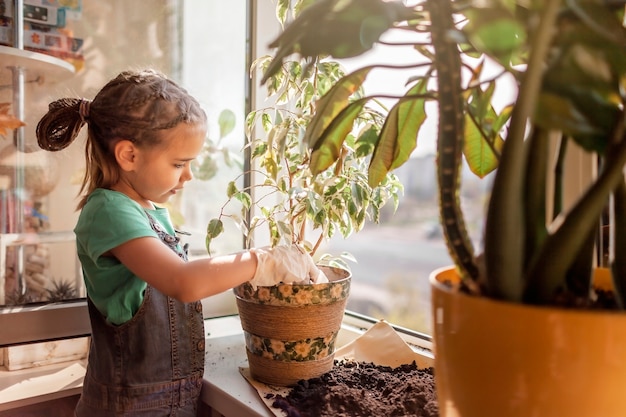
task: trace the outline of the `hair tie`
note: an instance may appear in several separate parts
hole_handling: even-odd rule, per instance
[[[86,99],[82,98],[80,102],[79,107],[79,113],[81,120],[84,123],[88,121],[89,115],[91,100]]]

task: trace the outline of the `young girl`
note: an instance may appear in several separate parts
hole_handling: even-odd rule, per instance
[[[205,339],[200,299],[222,292],[247,281],[255,285],[267,284],[268,269],[272,268],[276,280],[291,282],[307,279],[316,280],[319,272],[309,256],[295,247],[264,248],[188,262],[182,249],[166,209],[156,206],[182,190],[191,177],[190,165],[202,149],[207,129],[207,118],[199,103],[182,88],[161,74],[151,70],[123,72],[103,87],[93,100],[67,98],[54,101],[37,126],[38,144],[45,150],[58,151],[68,146],[76,137],[84,123],[89,127],[86,145],[86,172],[81,190],[80,215],[75,230],[78,254],[83,270],[92,330],[89,358],[82,394],[76,409],[76,416],[102,417],[107,416],[195,416],[203,376]],[[294,265],[302,265],[298,271],[293,270]]]

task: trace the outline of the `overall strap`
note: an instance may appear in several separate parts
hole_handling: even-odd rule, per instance
[[[158,236],[161,240],[184,260],[187,261],[188,259],[188,244],[185,244],[182,251],[179,250],[180,237],[170,235],[147,211],[144,211],[149,219],[152,229],[156,232]]]

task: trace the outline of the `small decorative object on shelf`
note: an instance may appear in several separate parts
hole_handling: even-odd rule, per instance
[[[11,131],[25,125],[23,122],[10,113],[11,103],[0,103],[0,138],[4,138]]]
[[[83,68],[84,64],[83,48],[83,39],[75,37],[68,22],[81,15],[75,11],[80,10],[79,1],[70,2],[59,0],[23,0],[23,30],[22,37],[23,49],[56,57],[73,65],[77,71]],[[12,1],[0,0],[0,45],[19,47],[15,37],[15,19]]]

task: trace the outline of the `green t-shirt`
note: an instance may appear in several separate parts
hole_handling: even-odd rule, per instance
[[[148,211],[123,193],[104,189],[96,189],[91,194],[81,212],[75,230],[78,256],[82,267],[87,293],[100,312],[107,317],[107,321],[117,326],[131,319],[141,305],[147,283],[135,275],[114,257],[102,255],[112,249],[132,239],[149,236],[158,238],[147,217],[146,210],[169,233],[175,235],[168,211],[163,207]]]

